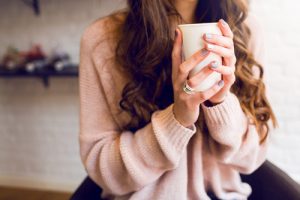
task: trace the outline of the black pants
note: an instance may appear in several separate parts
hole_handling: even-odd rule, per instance
[[[241,175],[242,180],[250,184],[252,188],[252,195],[247,199],[252,200],[300,200],[300,187],[298,183],[291,179],[288,175],[268,161],[266,161],[260,168],[250,175]],[[84,181],[79,187],[73,195],[70,200],[100,200],[100,195],[102,190],[89,178],[87,177]],[[213,200],[218,200],[213,194],[209,194]]]
[[[266,161],[263,165],[250,175],[245,175],[241,174],[241,179],[242,177],[243,182],[246,182],[251,185],[252,189],[252,193],[248,199],[249,200],[300,200],[300,185],[289,177],[286,173],[268,161]],[[220,200],[215,197],[213,193],[209,193],[209,196],[214,200]]]

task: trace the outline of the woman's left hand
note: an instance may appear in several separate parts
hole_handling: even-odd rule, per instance
[[[223,79],[224,83],[224,87],[217,93],[212,97],[208,100],[212,103],[215,104],[221,103],[229,92],[231,87],[235,81],[235,70],[236,58],[234,48],[234,44],[233,39],[234,35],[229,26],[225,21],[221,19],[218,23],[218,25],[223,35],[222,36],[213,34],[206,34],[203,36],[206,43],[205,47],[209,51],[221,56],[223,61],[222,62],[222,66],[211,67],[211,69],[222,74]]]

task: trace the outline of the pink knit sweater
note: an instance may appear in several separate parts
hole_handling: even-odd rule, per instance
[[[129,115],[120,109],[119,104],[122,90],[126,82],[130,81],[120,67],[115,63],[114,54],[116,43],[109,32],[118,25],[108,17],[97,21],[87,28],[82,38],[81,44],[80,65],[80,149],[82,161],[89,176],[104,190],[101,197],[111,199],[152,200],[208,200],[207,191],[212,191],[219,199],[246,199],[251,193],[251,187],[246,183],[242,182],[239,173],[250,174],[264,162],[265,158],[268,140],[260,145],[257,131],[242,111],[238,98],[232,92],[222,103],[212,107],[201,106],[203,110],[209,133],[204,133],[194,127],[190,129],[181,126],[174,116],[172,110],[173,103],[165,109],[154,112],[150,122],[144,127],[133,133],[129,131],[122,131],[121,127],[129,121]],[[260,62],[262,46],[261,31],[251,17],[246,21],[252,30],[252,39],[249,47]]]

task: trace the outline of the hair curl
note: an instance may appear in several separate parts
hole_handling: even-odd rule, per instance
[[[174,34],[175,27],[172,24],[176,18],[179,23],[183,21],[180,15],[175,8],[171,0],[127,0],[128,8],[126,12],[125,20],[122,24],[120,38],[116,50],[116,58],[118,62],[128,73],[131,77],[130,82],[125,85],[120,103],[120,107],[131,115],[131,120],[124,129],[128,129],[134,131],[146,125],[151,120],[151,116],[154,111],[165,108],[173,102],[173,92],[171,76],[171,54],[173,46]],[[237,58],[236,69],[236,80],[231,90],[239,99],[243,111],[253,120],[260,135],[261,142],[264,140],[269,132],[269,127],[268,122],[270,118],[275,128],[277,125],[276,118],[268,101],[265,94],[265,86],[263,82],[263,75],[264,71],[262,65],[257,62],[248,48],[251,31],[244,22],[247,16],[248,10],[248,5],[245,0],[211,0],[202,2],[197,5],[195,16],[197,23],[214,22],[223,19],[228,22],[234,34],[234,41],[235,53]],[[203,118],[203,112],[199,112],[201,113],[197,124],[202,130],[207,131]],[[259,70],[259,79],[255,78],[253,72],[253,66],[257,66]],[[262,131],[265,126],[266,131]]]

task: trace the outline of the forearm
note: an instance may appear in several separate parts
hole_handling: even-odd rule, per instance
[[[215,106],[210,107],[202,106],[205,117],[205,120],[209,130],[209,146],[213,155],[215,156],[218,161],[228,165],[230,165],[242,173],[250,173],[256,169],[265,159],[268,141],[268,137],[264,143],[260,144],[260,138],[258,133],[254,124],[251,124],[242,109],[237,98],[234,94],[230,94],[223,102]]]
[[[122,132],[114,131],[109,133],[105,132],[101,132],[101,127],[98,128],[99,131],[97,135],[90,135],[88,130],[83,130],[80,138],[82,159],[90,176],[100,185],[108,191],[116,195],[121,195],[135,191],[148,184],[156,180],[164,173],[169,170],[176,168],[185,150],[189,140],[196,131],[194,126],[192,131],[180,125],[174,118],[171,106],[162,111],[158,111],[153,114],[151,122],[143,128],[139,129],[134,133],[127,131]]]

